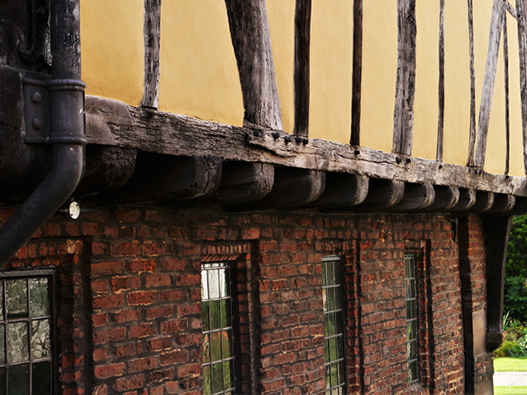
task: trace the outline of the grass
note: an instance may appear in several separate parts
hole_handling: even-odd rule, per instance
[[[512,386],[508,387],[494,387],[494,394],[497,395],[523,395],[527,394],[527,387],[523,386]]]
[[[527,357],[521,358],[501,357],[503,358],[494,358],[494,367],[495,371],[527,371]],[[523,393],[527,395],[527,391]]]

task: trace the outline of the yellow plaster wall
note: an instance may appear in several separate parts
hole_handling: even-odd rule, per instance
[[[397,62],[397,1],[369,0],[363,3],[363,57],[361,117],[361,145],[391,153],[393,138],[393,115],[395,99],[395,89]]]
[[[159,105],[159,110],[188,115],[203,119],[241,126],[243,122],[243,101],[234,52],[230,38],[227,14],[224,2],[215,0],[171,0],[162,2]]]
[[[424,158],[435,159],[436,155],[436,141],[433,137],[437,134],[438,114],[438,97],[439,61],[438,48],[439,26],[439,2],[426,2],[418,1],[416,5],[417,36],[416,47],[416,85],[414,113],[413,149],[411,155]]]
[[[133,105],[138,105],[141,101],[143,90],[144,56],[143,21],[144,0],[82,0],[81,4],[81,23],[82,79],[87,84],[86,89],[87,94],[105,97],[126,102]]]
[[[159,109],[241,126],[243,118],[243,104],[235,57],[230,38],[227,16],[224,2],[215,0],[171,0],[162,3]],[[124,101],[138,106],[142,95],[143,73],[143,0],[83,0],[81,4],[83,77],[87,85],[87,93]],[[352,2],[347,0],[313,0],[311,55],[310,137],[326,139],[344,143],[349,141],[351,123],[352,29]],[[397,62],[397,1],[369,0],[364,3],[363,63],[361,145],[391,153]],[[461,1],[447,1],[445,11],[445,95],[444,162],[464,165],[467,161],[470,114],[470,88],[467,4]],[[438,104],[438,61],[439,3],[419,1],[417,5],[417,64],[413,155],[435,160],[436,151]],[[294,125],[294,0],[266,0],[284,128],[292,133]],[[511,113],[511,174],[523,175],[523,167],[517,33],[515,20],[508,15]],[[504,71],[501,47],[491,117],[485,170],[494,173],[503,173],[505,161]],[[474,5],[475,58],[477,121],[486,61],[491,13],[493,0],[478,0]]]
[[[333,0],[329,2],[325,0],[314,0],[312,4],[311,69],[310,92],[310,137],[330,140],[346,144],[349,143],[351,126],[352,67],[352,52],[353,22],[352,2],[347,0]]]

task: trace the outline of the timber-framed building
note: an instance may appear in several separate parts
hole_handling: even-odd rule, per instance
[[[503,275],[511,216],[527,212],[527,26],[524,0],[435,1],[407,0],[0,0],[0,393],[125,395],[212,394],[493,394],[493,351],[503,342]]]

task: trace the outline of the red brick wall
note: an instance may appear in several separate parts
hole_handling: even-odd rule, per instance
[[[411,390],[424,393],[463,393],[464,383],[462,311],[458,246],[454,239],[453,225],[442,215],[349,215],[302,212],[272,212],[245,214],[227,214],[219,212],[167,211],[135,208],[105,208],[82,214],[78,221],[68,221],[59,216],[53,217],[20,252],[9,266],[56,266],[60,274],[60,384],[66,394],[80,393],[141,395],[156,394],[200,394],[201,348],[201,261],[218,257],[236,259],[238,282],[237,287],[240,331],[239,348],[244,392],[268,394],[322,394],[324,387],[324,344],[321,261],[324,255],[343,255],[345,268],[347,359],[349,393],[357,393],[362,386],[365,394],[408,392],[406,369],[406,317],[403,254],[414,251],[418,257],[420,363],[422,388]],[[9,216],[9,211],[0,212],[0,219]],[[485,281],[479,275],[473,281]]]

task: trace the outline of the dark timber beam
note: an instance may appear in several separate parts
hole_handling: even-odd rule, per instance
[[[225,0],[227,11],[232,41],[237,62],[245,110],[244,125],[250,128],[262,128],[276,130],[283,130],[282,119],[274,65],[270,33],[267,15],[265,0]]]
[[[414,117],[415,83],[416,61],[416,36],[417,32],[416,19],[416,0],[398,0],[398,58],[396,88],[394,116],[393,153],[397,153],[411,155]]]
[[[180,157],[139,153],[137,159],[136,170],[131,178],[124,187],[102,197],[110,201],[152,202],[189,200],[209,195],[215,192],[220,183],[222,163],[220,159],[207,157]]]
[[[294,135],[308,138],[309,132],[309,115],[310,93],[310,52],[311,30],[311,20],[312,0],[296,0],[295,23],[295,52],[294,75],[294,90],[295,106]]]
[[[144,44],[145,48],[144,69],[144,90],[141,105],[147,107],[158,108],[158,95],[159,85],[160,67],[159,63],[160,57],[160,44],[161,6],[162,0],[144,0]]]
[[[522,120],[523,142],[523,153],[525,174],[527,174],[527,25],[525,4],[523,0],[516,0],[516,5],[518,28],[519,61],[520,67],[520,84],[521,104]]]
[[[469,49],[470,61],[469,65],[470,71],[470,115],[469,138],[469,145],[467,162],[467,166],[473,166],[474,162],[474,154],[476,139],[476,108],[475,75],[474,39],[473,7],[472,0],[467,0],[468,16],[469,38]]]
[[[352,83],[352,119],[350,145],[360,145],[361,108],[362,78],[362,56],[363,34],[363,0],[354,0],[353,11],[353,60]]]
[[[487,326],[488,330],[487,337],[487,351],[491,352],[500,346],[503,340],[503,313],[504,291],[504,281],[506,258],[512,216],[492,216],[484,215],[482,218],[484,223],[487,270]]]
[[[324,140],[310,139],[308,143],[296,139],[285,133],[275,131],[251,130],[198,119],[182,115],[170,114],[141,107],[132,107],[124,103],[88,96],[86,109],[87,135],[90,144],[108,145],[137,149],[141,151],[180,156],[217,156],[229,161],[262,162],[280,166],[306,168],[311,170],[357,174],[366,174],[370,177],[392,179],[413,183],[441,185],[503,193],[509,193],[519,196],[527,196],[527,180],[523,177],[496,175],[477,171],[465,166],[455,165],[414,157],[406,157],[378,151],[364,147],[359,148]]]
[[[307,204],[319,198],[324,191],[326,174],[325,172],[291,168],[280,168],[276,167],[275,170],[274,184],[270,193],[260,200],[245,204],[233,206],[228,206],[229,209],[236,211],[256,210],[268,208],[278,208],[293,207]]]
[[[434,202],[435,194],[434,187],[430,184],[411,184],[409,183],[405,185],[403,197],[400,202],[389,208],[390,211],[400,212],[420,210],[426,209],[429,206]]]
[[[368,194],[369,180],[367,176],[363,175],[340,173],[326,173],[326,186],[324,191],[321,196],[310,204],[310,206],[317,207],[338,207],[345,208],[361,204],[366,198]]]

